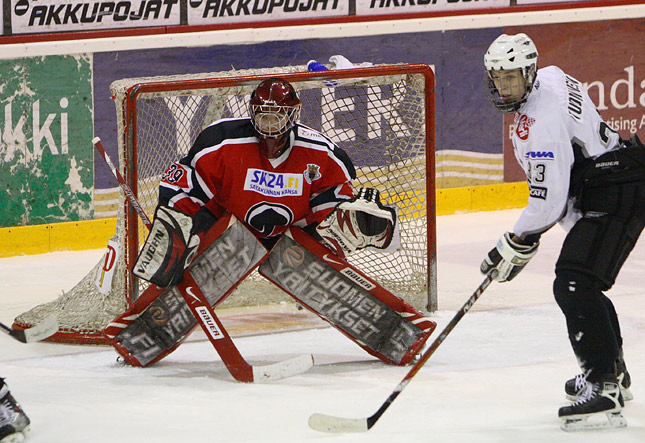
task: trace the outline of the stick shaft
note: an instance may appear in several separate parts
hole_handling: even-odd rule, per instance
[[[131,188],[127,184],[125,180],[113,162],[111,158],[105,149],[99,137],[95,137],[92,141],[95,147],[109,167],[123,191],[128,201],[140,217],[149,230],[152,224],[149,218],[138,201]]]
[[[390,405],[398,396],[416,374],[420,370],[457,324],[470,309],[494,279],[494,275],[497,271],[492,271],[483,281],[446,326],[439,335],[422,355],[420,359],[416,362],[378,411],[368,419],[368,429],[372,427],[373,425],[387,409]]]

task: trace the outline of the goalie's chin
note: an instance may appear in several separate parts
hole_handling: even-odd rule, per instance
[[[259,141],[259,147],[261,155],[269,159],[274,159],[280,157],[285,151],[287,147],[287,135],[283,135],[275,138],[270,137],[260,136]]]

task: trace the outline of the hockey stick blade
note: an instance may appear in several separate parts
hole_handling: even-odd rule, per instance
[[[355,419],[338,417],[317,413],[313,413],[308,420],[309,427],[315,430],[323,432],[341,433],[358,432],[366,432],[369,428],[367,418]]]
[[[313,354],[306,354],[273,364],[262,366],[253,366],[253,382],[259,382],[279,380],[306,372],[314,366]]]
[[[15,339],[23,343],[29,343],[43,340],[49,337],[58,331],[59,325],[56,316],[50,315],[41,322],[28,329],[13,329],[0,322],[0,328]]]
[[[318,431],[333,433],[356,432],[365,432],[372,428],[373,426],[398,396],[444,340],[460,320],[464,316],[495,278],[497,274],[497,270],[493,269],[487,276],[430,346],[424,351],[421,357],[412,367],[406,375],[381,406],[374,414],[366,418],[352,419],[316,413],[310,416],[308,423],[311,428]]]

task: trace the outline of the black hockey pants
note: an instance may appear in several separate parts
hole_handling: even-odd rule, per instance
[[[645,183],[628,183],[585,190],[580,198],[580,208],[585,216],[577,222],[565,238],[556,267],[556,277],[554,283],[554,296],[565,316],[570,342],[583,370],[590,371],[587,378],[593,381],[601,374],[612,373],[622,345],[619,323],[613,303],[602,293],[612,287],[622,266],[635,245],[645,225]]]

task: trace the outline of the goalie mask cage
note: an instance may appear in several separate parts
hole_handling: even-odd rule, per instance
[[[249,96],[258,83],[267,78],[278,76],[292,83],[302,102],[300,122],[323,132],[348,153],[357,170],[356,188],[363,186],[378,188],[384,203],[396,206],[399,217],[402,248],[397,252],[386,254],[372,248],[350,254],[348,260],[395,294],[405,299],[417,309],[434,311],[436,307],[436,266],[434,138],[434,74],[428,66],[399,64],[340,70],[308,72],[305,66],[300,66],[119,80],[112,83],[110,88],[116,104],[120,171],[151,218],[157,203],[159,179],[169,165],[186,154],[200,131],[217,119],[246,117]],[[51,313],[57,314],[62,329],[51,338],[55,341],[83,343],[104,343],[100,331],[129,306],[148,285],[129,271],[148,232],[121,192],[115,237],[119,252],[111,289],[107,295],[98,291],[95,281],[103,269],[104,258],[75,287],[52,302],[38,306],[16,318],[15,327],[29,327]],[[246,299],[237,295],[247,291],[246,304],[264,304],[273,302],[259,274],[255,273],[228,299]]]

